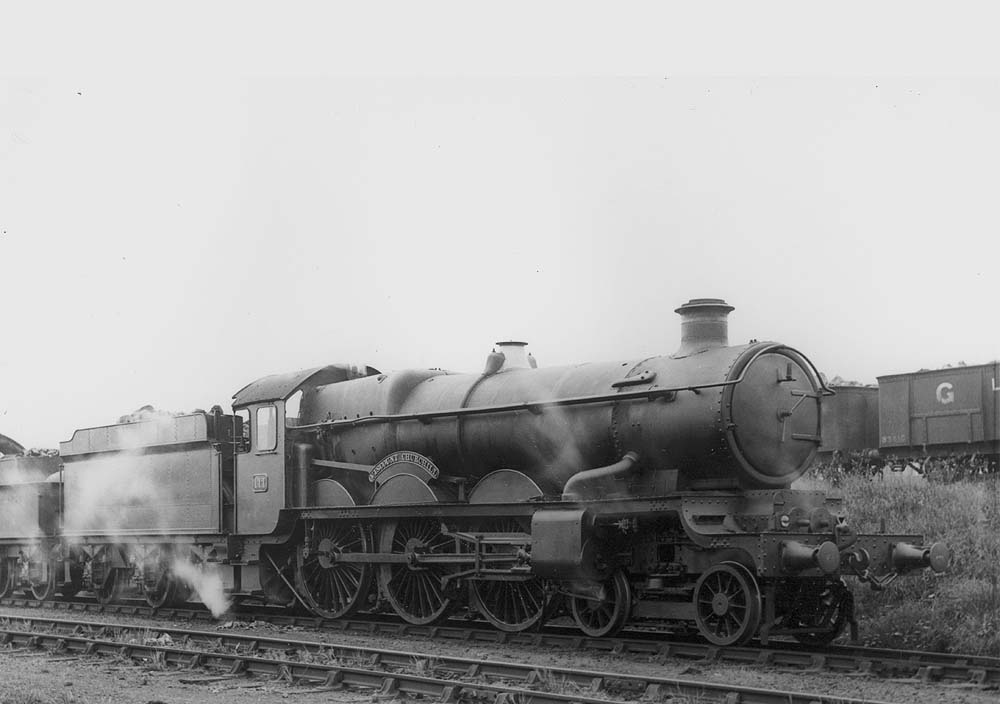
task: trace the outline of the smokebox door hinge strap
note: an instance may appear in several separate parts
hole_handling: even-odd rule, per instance
[[[786,410],[780,410],[776,413],[781,426],[781,435],[780,442],[786,441],[786,420],[791,417],[806,398],[812,398],[817,400],[821,398],[821,394],[795,389],[794,389],[789,392],[794,397],[799,397],[790,409]],[[821,443],[821,436],[817,434],[813,434],[794,433],[790,436],[794,440],[804,440],[818,443]]]

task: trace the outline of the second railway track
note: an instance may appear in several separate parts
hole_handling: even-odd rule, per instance
[[[441,702],[473,701],[500,704],[602,704],[608,702],[691,700],[768,704],[852,704],[866,700],[669,677],[656,677],[488,660],[282,638],[229,634],[183,629],[6,616],[0,628],[0,645],[21,652],[39,651],[80,657],[107,655],[164,668],[206,668],[223,673],[220,679],[253,676],[275,677],[316,687],[310,691],[358,689],[388,696],[409,695],[437,698]]]
[[[596,638],[583,635],[573,629],[549,626],[536,632],[507,633],[477,624],[455,621],[433,626],[417,626],[389,618],[371,617],[330,621],[309,616],[268,613],[266,609],[230,614],[232,619],[247,618],[280,626],[290,626],[351,635],[397,637],[477,644],[497,644],[519,647],[558,648],[583,652],[600,652],[659,661],[680,660],[866,675],[877,677],[912,678],[927,682],[962,683],[989,688],[1000,687],[1000,658],[972,655],[845,646],[812,649],[792,643],[776,641],[765,647],[759,645],[722,647],[680,638],[665,639],[662,633],[639,631],[624,632],[615,637]],[[0,606],[75,612],[173,620],[212,622],[211,614],[199,607],[158,609],[132,604],[107,606],[86,602],[42,602],[20,599],[3,599]],[[0,613],[0,621],[47,624],[57,628],[62,619]],[[118,629],[144,627],[130,624],[94,623],[90,626]],[[156,631],[172,633],[180,630],[156,625]]]

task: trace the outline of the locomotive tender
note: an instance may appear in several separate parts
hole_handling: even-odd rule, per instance
[[[538,369],[520,342],[499,343],[480,375],[418,369],[384,375],[371,367],[334,365],[259,379],[234,394],[233,414],[199,413],[79,430],[60,447],[61,469],[47,480],[7,481],[0,459],[0,517],[13,496],[38,498],[17,522],[0,520],[0,595],[23,589],[40,599],[91,589],[103,604],[118,598],[125,587],[138,587],[154,607],[189,598],[186,567],[219,572],[231,597],[302,605],[318,615],[338,619],[359,610],[391,609],[409,623],[433,623],[466,604],[499,628],[517,632],[564,613],[587,635],[609,635],[634,618],[694,626],[712,643],[727,644],[785,633],[811,643],[831,641],[853,619],[853,600],[843,577],[855,576],[879,588],[900,574],[929,567],[944,570],[949,555],[943,545],[924,546],[920,535],[858,535],[843,521],[840,498],[789,487],[811,464],[820,444],[820,405],[828,390],[808,358],[790,347],[769,341],[729,346],[726,317],[733,308],[720,299],[695,299],[677,309],[682,318],[682,344],[673,356]]]

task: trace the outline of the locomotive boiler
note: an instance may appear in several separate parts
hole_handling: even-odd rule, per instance
[[[531,628],[550,618],[569,617],[587,635],[608,636],[633,619],[693,628],[713,643],[727,644],[787,633],[807,642],[828,642],[853,621],[853,601],[845,576],[882,587],[901,573],[946,567],[947,548],[912,535],[859,535],[844,521],[840,498],[790,487],[810,465],[820,445],[820,408],[829,391],[809,359],[791,347],[768,341],[729,346],[726,320],[733,308],[720,299],[695,299],[680,307],[682,343],[674,355],[540,369],[520,342],[497,343],[480,374],[415,369],[385,374],[368,366],[334,365],[266,377],[247,385],[233,396],[233,413],[214,412],[80,430],[63,447],[61,526],[38,545],[0,536],[0,561],[7,576],[0,593],[27,585],[40,598],[90,588],[105,603],[131,584],[157,607],[188,596],[182,581],[190,566],[219,573],[231,598],[298,604],[326,618],[343,618],[359,610],[389,610],[410,623],[428,624],[467,608],[508,632]],[[97,522],[80,509],[107,504]]]
[[[321,435],[324,454],[331,459],[374,465],[394,451],[410,450],[432,458],[439,469],[454,476],[479,477],[497,469],[516,469],[546,489],[593,492],[592,482],[572,478],[583,469],[611,465],[630,452],[636,453],[635,472],[650,475],[667,471],[661,490],[755,489],[786,487],[809,467],[819,443],[819,400],[826,390],[811,363],[794,349],[773,342],[728,346],[726,317],[733,308],[718,299],[696,299],[677,309],[682,318],[682,347],[674,355],[619,362],[583,364],[543,369],[532,368],[520,342],[499,343],[482,375],[452,374],[439,370],[379,374],[349,383],[336,383],[314,388],[302,398],[302,422],[331,431]]]

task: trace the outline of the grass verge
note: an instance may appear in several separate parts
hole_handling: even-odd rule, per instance
[[[878,532],[883,518],[888,532],[924,534],[926,543],[941,541],[947,542],[953,556],[946,574],[934,575],[928,571],[899,578],[883,592],[873,592],[865,585],[856,585],[855,593],[863,641],[868,645],[945,651],[1000,656],[1000,483],[996,475],[985,481],[944,484],[922,481],[871,480],[860,476],[844,476],[838,488],[844,495],[849,523],[860,533]]]

